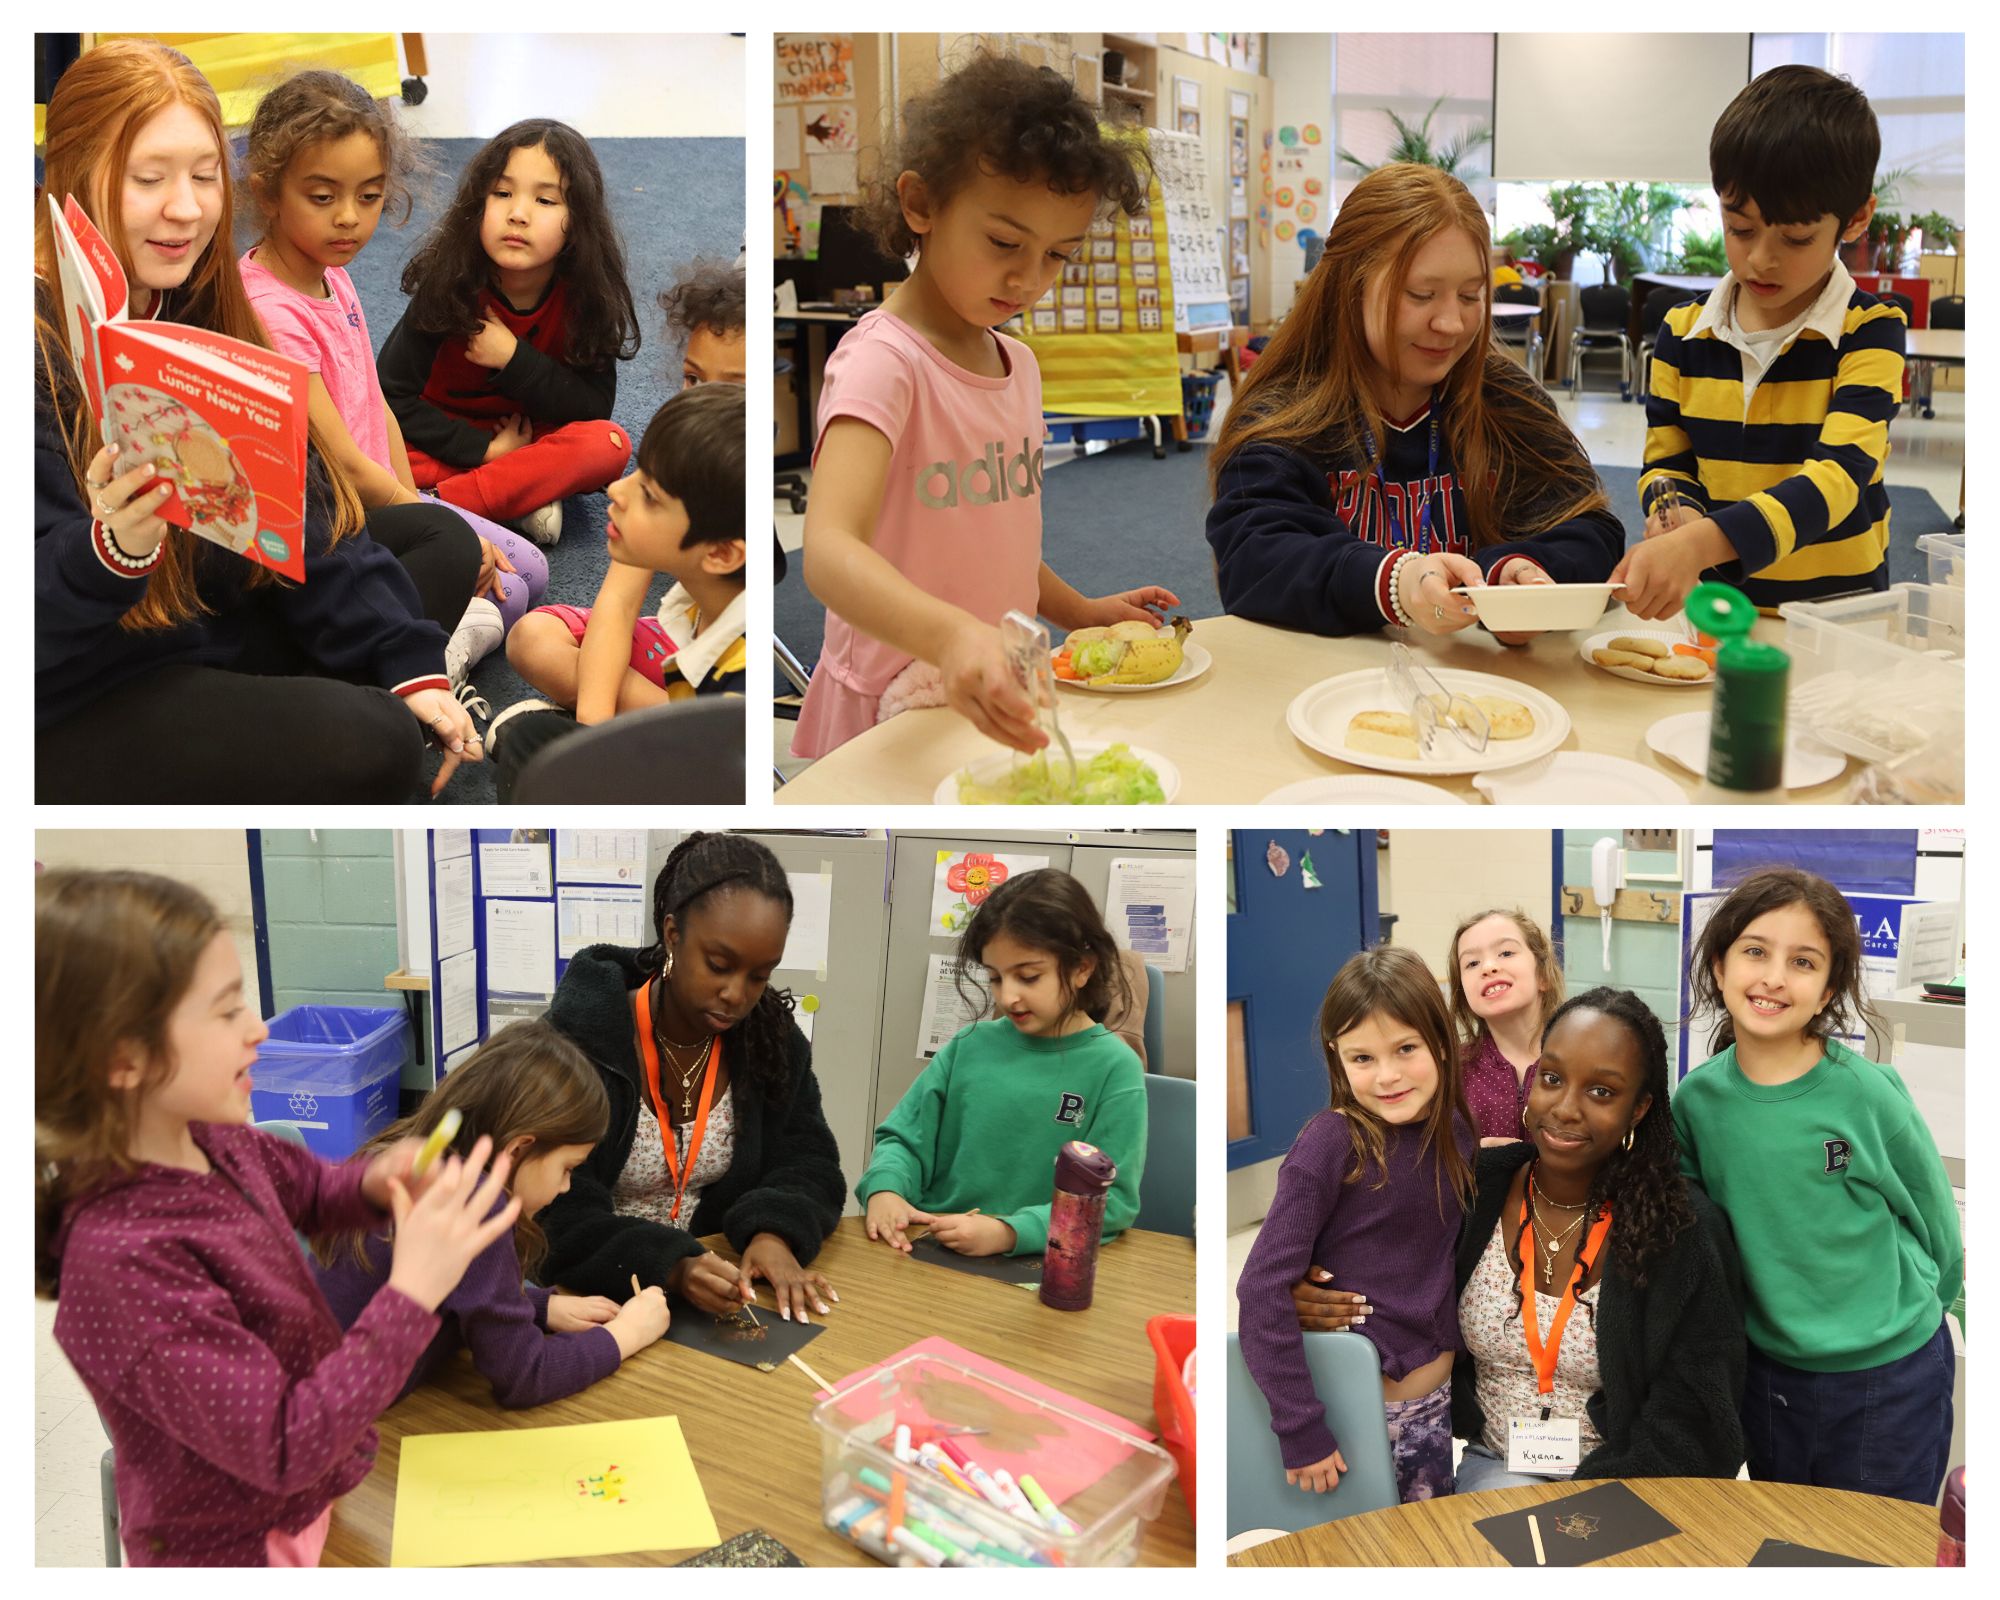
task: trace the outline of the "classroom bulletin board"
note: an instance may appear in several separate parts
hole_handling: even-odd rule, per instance
[[[809,256],[817,254],[821,206],[828,203],[852,203],[859,195],[860,96],[857,84],[855,37],[852,33],[780,34],[775,35],[773,99],[774,233],[778,252]]]

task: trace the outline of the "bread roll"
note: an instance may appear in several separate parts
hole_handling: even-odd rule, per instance
[[[1609,641],[1608,649],[1616,651],[1656,658],[1666,658],[1672,654],[1671,646],[1661,639],[1641,636],[1618,636]]]
[[[1710,675],[1710,670],[1705,662],[1696,657],[1681,655],[1671,655],[1667,658],[1653,662],[1652,669],[1655,675],[1663,678],[1693,682],[1707,679]]]
[[[1595,663],[1605,668],[1620,668],[1649,673],[1658,664],[1652,657],[1616,649],[1603,648],[1593,651],[1592,658]]]
[[[1535,730],[1534,716],[1528,707],[1518,702],[1496,696],[1476,696],[1473,701],[1487,717],[1490,736],[1495,739],[1510,740],[1529,737]]]
[[[1344,741],[1351,750],[1415,761],[1421,757],[1413,719],[1406,714],[1383,711],[1366,711],[1355,714],[1350,720]]]

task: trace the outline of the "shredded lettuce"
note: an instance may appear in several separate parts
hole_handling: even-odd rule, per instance
[[[969,769],[961,771],[957,779],[960,804],[1044,805],[1053,804],[1111,805],[1128,804],[1161,804],[1166,801],[1157,774],[1122,742],[1079,764],[1075,789],[1067,792],[1051,777],[1046,753],[1039,753],[989,782],[975,781]]]
[[[1088,641],[1072,649],[1072,668],[1082,677],[1094,677],[1114,672],[1127,649],[1123,642],[1109,639]]]

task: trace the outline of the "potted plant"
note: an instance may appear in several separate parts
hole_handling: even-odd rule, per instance
[[[1864,235],[1843,245],[1838,252],[1842,262],[1852,273],[1867,273],[1875,271],[1878,257],[1878,245],[1883,236],[1876,224],[1883,219],[1883,213],[1899,202],[1901,184],[1913,176],[1912,168],[1895,168],[1879,174],[1872,189],[1876,213]]]
[[[1604,183],[1590,198],[1590,247],[1605,256],[1607,281],[1629,282],[1635,276],[1667,259],[1667,242],[1674,218],[1686,204],[1686,195],[1671,183]]]
[[[1909,225],[1899,213],[1878,209],[1869,222],[1867,237],[1873,270],[1879,274],[1894,275],[1898,271],[1910,230]]]
[[[1516,259],[1533,261],[1546,272],[1552,272],[1556,245],[1556,230],[1548,224],[1536,223],[1512,231],[1499,241]]]
[[[1958,222],[1935,211],[1918,214],[1910,219],[1912,229],[1922,232],[1927,250],[1948,248],[1954,253],[1960,253],[1962,236]]]
[[[1729,270],[1724,237],[1721,230],[1706,234],[1690,231],[1683,235],[1677,266],[1678,271],[1684,274],[1721,277]]]
[[[1442,96],[1426,111],[1420,124],[1410,125],[1393,110],[1382,108],[1398,135],[1385,162],[1372,164],[1364,162],[1345,148],[1337,148],[1335,155],[1358,175],[1367,175],[1379,165],[1402,162],[1431,166],[1453,176],[1466,177],[1458,171],[1473,153],[1491,142],[1492,130],[1487,127],[1476,127],[1454,138],[1440,149],[1433,147],[1430,137],[1431,124],[1442,103]]]
[[[1588,186],[1572,183],[1551,186],[1545,198],[1552,217],[1551,259],[1548,264],[1552,275],[1560,279],[1572,276],[1575,255],[1580,248],[1590,248],[1591,198]]]

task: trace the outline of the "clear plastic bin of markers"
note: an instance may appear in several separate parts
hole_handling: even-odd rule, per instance
[[[917,1355],[898,1360],[817,1405],[812,1416],[822,1438],[824,1522],[884,1563],[915,1566],[1121,1566],[1135,1564],[1144,1523],[1157,1517],[1176,1466],[1162,1448],[937,1356]],[[899,1428],[909,1432],[898,1457]]]

